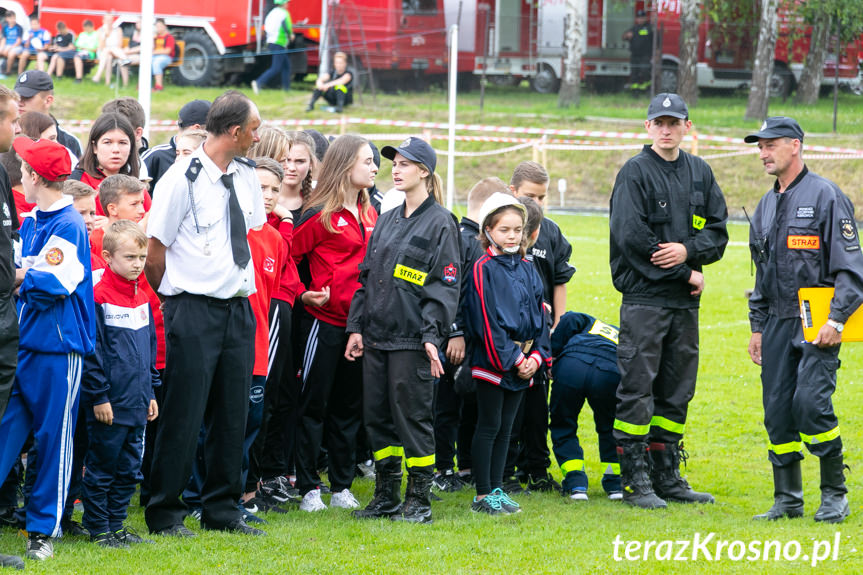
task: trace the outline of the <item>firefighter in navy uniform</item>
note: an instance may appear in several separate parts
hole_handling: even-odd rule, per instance
[[[686,456],[680,443],[684,433],[688,405],[694,395],[698,364],[698,319],[699,297],[705,285],[701,267],[721,259],[728,241],[726,202],[708,164],[680,149],[680,144],[691,125],[686,104],[678,94],[660,93],[650,103],[645,127],[653,143],[625,163],[617,175],[610,203],[610,263],[614,287],[623,294],[620,315],[618,361],[621,377],[613,432],[618,444],[625,503],[644,508],[666,507],[664,499],[682,502],[714,502],[711,494],[694,492],[679,474],[679,462]]]
[[[852,203],[834,183],[807,170],[802,157],[803,131],[795,120],[785,117],[770,117],[758,132],[745,137],[747,143],[757,142],[766,173],[778,177],[772,189],[763,196],[753,216],[750,231],[750,245],[756,265],[756,283],[749,303],[752,334],[748,350],[753,361],[761,367],[765,424],[769,437],[768,456],[774,468],[774,505],[755,519],[778,519],[782,517],[800,517],[803,513],[803,492],[800,462],[803,446],[820,459],[821,504],[814,517],[816,521],[839,523],[849,515],[840,430],[831,399],[836,386],[836,371],[844,323],[863,301],[863,263]],[[799,287],[835,287],[828,320],[811,343],[804,341],[798,302]]]
[[[648,16],[645,10],[640,9],[636,12],[635,25],[623,34],[623,39],[630,42],[630,81],[629,88],[633,90],[645,90],[650,86],[652,69],[653,37],[653,29]]]
[[[434,420],[435,379],[443,375],[442,353],[457,312],[461,283],[461,258],[457,219],[439,204],[442,186],[435,173],[436,155],[432,147],[419,138],[409,137],[396,148],[387,145],[381,151],[382,156],[393,161],[392,175],[395,188],[405,192],[405,201],[399,206],[382,214],[369,241],[364,261],[360,266],[360,286],[352,299],[346,330],[350,334],[345,353],[349,362],[363,356],[363,418],[375,462],[376,482],[374,497],[366,508],[352,512],[356,518],[383,518],[418,523],[431,523],[430,492],[435,461]],[[404,506],[400,506],[400,489],[403,457],[408,470],[409,478]]]

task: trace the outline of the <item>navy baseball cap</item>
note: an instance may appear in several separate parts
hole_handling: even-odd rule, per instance
[[[20,97],[25,99],[32,97],[40,92],[53,90],[54,86],[53,81],[50,75],[42,71],[35,70],[24,72],[18,77],[14,86],[14,91],[18,93]]]
[[[658,117],[667,116],[683,119],[689,119],[688,108],[684,100],[678,94],[672,93],[660,93],[654,97],[649,106],[648,111],[647,120],[649,121]]]
[[[180,128],[185,128],[197,124],[205,127],[208,112],[211,106],[211,102],[204,100],[196,99],[187,103],[180,109],[178,117],[178,124]]]
[[[804,133],[797,121],[792,118],[783,116],[774,116],[766,119],[757,133],[747,135],[743,141],[747,143],[754,143],[761,139],[773,139],[782,137],[786,137],[798,140],[802,142],[804,138]]]
[[[393,161],[396,154],[400,154],[409,160],[422,164],[434,173],[436,165],[436,154],[432,147],[426,142],[420,138],[412,136],[403,141],[397,148],[390,146],[386,146],[381,149],[381,156]]]

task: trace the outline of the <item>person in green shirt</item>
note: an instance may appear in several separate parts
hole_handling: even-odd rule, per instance
[[[264,23],[264,28],[266,33],[267,49],[272,54],[272,61],[270,67],[255,80],[250,83],[254,93],[258,95],[260,87],[266,87],[270,81],[280,74],[282,89],[289,90],[291,81],[291,64],[287,48],[293,37],[292,21],[289,13],[285,6],[288,0],[275,0],[275,5],[266,16]]]
[[[77,50],[73,60],[75,71],[75,82],[78,83],[82,82],[85,61],[91,61],[95,59],[99,46],[99,38],[97,33],[91,20],[85,20],[83,23],[83,30],[78,36],[75,41],[75,46]]]

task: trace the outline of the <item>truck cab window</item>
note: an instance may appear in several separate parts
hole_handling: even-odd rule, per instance
[[[403,14],[409,15],[412,14],[425,14],[423,15],[434,14],[437,12],[437,0],[403,0],[402,4],[403,8]]]

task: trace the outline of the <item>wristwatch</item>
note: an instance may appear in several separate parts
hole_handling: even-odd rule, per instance
[[[831,319],[828,319],[826,323],[830,326],[834,328],[837,332],[841,334],[843,332],[844,328],[844,324]]]

